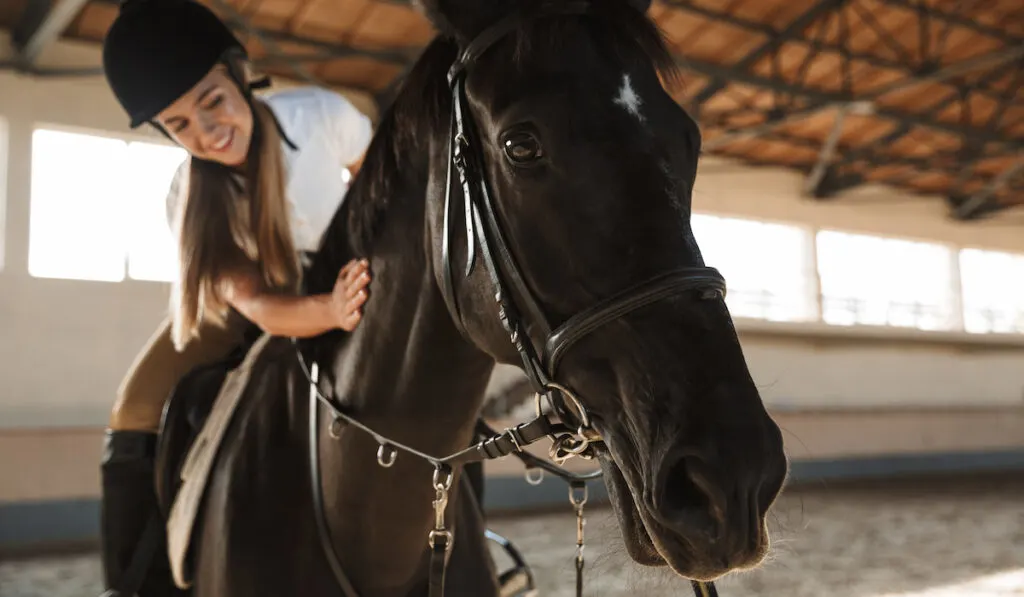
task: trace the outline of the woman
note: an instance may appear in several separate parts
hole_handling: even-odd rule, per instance
[[[356,171],[372,135],[369,120],[338,94],[317,88],[303,88],[255,98],[250,91],[267,83],[253,80],[242,45],[210,10],[190,0],[127,0],[105,38],[103,55],[106,80],[135,127],[150,123],[189,152],[189,160],[179,169],[168,198],[168,216],[179,243],[179,277],[173,286],[170,315],[132,366],[121,387],[111,415],[101,469],[103,477],[102,526],[106,587],[131,592],[121,585],[143,529],[157,505],[153,489],[153,453],[164,401],[180,378],[195,367],[222,360],[242,343],[242,334],[253,324],[267,334],[307,338],[335,329],[352,330],[358,324],[370,277],[366,261],[351,262],[341,270],[331,294],[300,296],[298,290],[302,268],[300,255],[314,250],[348,189],[344,170]],[[167,570],[166,555],[161,538],[156,566]]]

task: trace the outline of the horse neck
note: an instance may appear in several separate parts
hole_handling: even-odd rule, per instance
[[[468,447],[493,362],[458,334],[435,281],[425,239],[425,180],[409,192],[418,194],[415,201],[399,201],[393,196],[386,221],[368,256],[373,280],[361,323],[333,358],[331,372],[334,396],[360,421],[389,438],[434,456],[444,456]],[[336,550],[346,569],[367,594],[399,594],[423,581],[426,538],[433,523],[431,465],[401,451],[394,466],[385,469],[376,463],[377,442],[363,432],[350,428],[336,441],[321,433],[325,503]]]
[[[445,450],[454,447],[447,434],[472,428],[492,362],[458,333],[437,286],[427,257],[421,249],[424,245],[421,219],[416,226],[395,226],[385,234],[385,242],[377,242],[369,259],[372,278],[370,297],[364,306],[364,318],[335,359],[333,385],[337,396],[365,422],[375,421],[381,432],[390,435],[389,430],[415,443],[417,434],[422,434],[423,449]],[[421,432],[425,427],[443,428],[447,433]],[[397,224],[392,218],[386,226]],[[409,428],[408,421],[417,423]]]

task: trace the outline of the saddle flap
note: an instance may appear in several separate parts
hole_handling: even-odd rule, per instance
[[[159,455],[162,462],[159,478],[163,484],[162,507],[166,500],[168,553],[175,584],[185,590],[192,585],[192,573],[189,554],[195,522],[210,473],[221,443],[247,385],[253,364],[262,352],[271,336],[263,334],[251,347],[239,366],[233,368],[229,360],[195,371],[189,380],[180,383],[166,409],[162,433],[164,446]]]
[[[179,489],[185,458],[202,428],[230,370],[237,366],[240,359],[229,358],[212,364],[197,367],[185,374],[175,386],[165,403],[158,436],[155,464],[156,478],[156,489],[160,511],[166,520],[175,496]]]

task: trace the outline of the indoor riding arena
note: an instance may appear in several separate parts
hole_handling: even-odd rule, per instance
[[[702,142],[688,219],[703,259],[726,279],[725,300],[755,389],[781,433],[789,474],[766,519],[771,551],[754,569],[732,571],[714,581],[721,597],[1024,597],[1024,90],[1024,3],[1019,0],[656,0],[645,10],[663,34],[679,73],[663,80],[669,94],[699,126]],[[178,261],[164,206],[171,178],[188,154],[149,125],[133,129],[104,80],[100,44],[119,11],[119,0],[0,0],[0,489],[0,597],[97,597],[105,591],[100,553],[101,455],[111,407],[125,373],[166,312]],[[267,93],[314,84],[339,92],[378,126],[438,28],[412,0],[199,0],[224,20],[245,46],[256,70],[273,78]],[[484,516],[498,573],[515,565],[500,537],[521,554],[538,597],[577,596],[578,512],[567,480],[512,455],[485,461]],[[690,595],[691,582],[664,566],[644,566],[630,557],[605,477],[594,476],[584,484],[582,596],[603,597]],[[493,370],[481,414],[495,431],[536,418],[535,388],[515,358]],[[620,93],[589,99],[643,118],[652,100],[634,91],[627,74]],[[574,235],[548,265],[567,279],[586,237]],[[596,458],[565,459],[569,473],[598,471]],[[522,449],[548,463],[553,435]],[[326,557],[313,537],[306,545],[281,545],[281,550]],[[525,0],[475,0],[515,10]],[[463,235],[462,207],[456,207],[455,233]],[[322,442],[329,442],[327,415],[322,415]]]

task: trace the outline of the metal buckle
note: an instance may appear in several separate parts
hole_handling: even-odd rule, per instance
[[[448,493],[452,485],[454,476],[452,470],[443,465],[438,465],[435,469],[433,475],[433,484],[436,494],[433,504],[435,516],[435,522],[434,527],[428,535],[428,543],[432,549],[437,548],[439,538],[445,539],[445,551],[450,550],[452,545],[452,533],[446,529],[445,520],[445,512],[448,502]]]
[[[451,550],[453,543],[453,536],[451,532],[446,530],[431,530],[428,535],[428,544],[433,549],[438,546],[438,539],[443,538],[445,542],[444,548],[446,552]]]
[[[521,423],[513,427],[506,428],[505,432],[515,447],[517,452],[524,452],[524,447],[528,444],[522,436],[521,431],[522,423]]]

